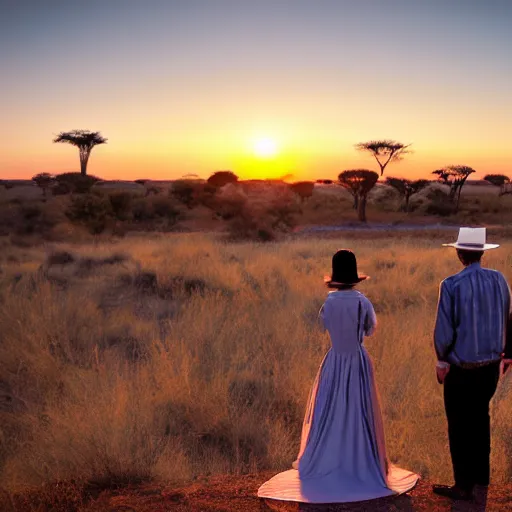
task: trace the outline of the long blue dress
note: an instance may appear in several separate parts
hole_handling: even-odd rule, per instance
[[[299,455],[291,469],[275,476],[259,488],[258,497],[310,503],[337,503],[363,501],[407,492],[415,486],[419,477],[413,473],[389,464],[386,455],[383,425],[371,361],[363,345],[364,336],[371,336],[376,326],[376,316],[371,302],[361,293],[355,290],[330,292],[320,312],[320,320],[324,328],[329,332],[332,346],[321,364],[312,389],[303,425]]]

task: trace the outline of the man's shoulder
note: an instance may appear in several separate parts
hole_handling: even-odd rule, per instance
[[[455,284],[459,279],[460,281],[460,273],[458,273],[448,277],[441,281],[441,287],[445,288],[449,288]]]
[[[444,279],[441,283],[441,285],[446,284],[447,287],[455,286],[468,279],[470,279],[472,274],[464,270],[457,273]],[[504,275],[498,270],[481,267],[476,272],[482,273],[487,276],[502,282],[506,282]]]
[[[493,269],[482,267],[478,270],[486,275],[499,281],[503,281],[505,282],[506,280],[504,276],[500,271]]]
[[[500,278],[504,278],[503,274],[499,271],[495,269],[485,268],[486,267],[481,267],[481,270],[487,273],[493,274],[502,277]]]
[[[492,269],[482,269],[486,271],[487,275],[494,279],[502,288],[507,288],[508,290],[509,286],[507,280],[503,274],[500,271]]]

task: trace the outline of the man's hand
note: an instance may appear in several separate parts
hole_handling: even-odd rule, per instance
[[[501,374],[504,375],[506,374],[508,370],[512,367],[512,359],[502,359],[501,368]]]
[[[450,365],[448,363],[442,362],[438,362],[436,366],[436,370],[437,380],[439,384],[444,384],[445,379],[448,374],[450,369]]]

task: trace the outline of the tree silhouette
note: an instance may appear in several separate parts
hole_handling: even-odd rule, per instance
[[[217,171],[208,178],[207,183],[217,188],[220,188],[226,185],[231,183],[235,183],[238,181],[238,177],[233,172],[229,171]]]
[[[384,140],[374,140],[356,144],[355,148],[360,151],[368,152],[374,157],[378,164],[380,169],[380,175],[382,176],[387,165],[391,162],[400,161],[406,153],[411,153],[408,149],[410,145],[405,145],[399,142],[392,140],[386,139]]]
[[[379,176],[376,172],[364,169],[344,170],[338,177],[340,185],[348,190],[354,197],[358,205],[358,217],[361,222],[366,222],[366,206],[368,194],[378,181]]]
[[[495,186],[499,187],[499,195],[512,194],[512,190],[510,187],[511,181],[509,177],[505,175],[497,174],[487,174],[483,179],[488,182]]]
[[[313,195],[314,187],[314,182],[302,181],[304,182],[298,182],[290,184],[290,189],[301,198],[301,202],[305,201]]]
[[[38,187],[42,189],[43,193],[44,201],[46,201],[47,195],[47,191],[55,182],[55,176],[48,173],[40,173],[32,177],[32,181],[34,181]]]
[[[404,204],[400,207],[406,212],[410,211],[409,210],[409,205],[410,197],[415,194],[419,192],[426,187],[429,183],[429,181],[424,179],[416,180],[413,181],[406,179],[391,177],[386,178],[386,184],[392,187],[397,190],[400,195],[404,200]]]
[[[84,177],[87,173],[87,165],[93,146],[107,143],[107,139],[101,136],[100,132],[92,132],[85,130],[73,130],[69,132],[62,132],[52,141],[55,143],[67,143],[72,145],[78,147],[79,151],[81,173]]]
[[[461,191],[466,181],[470,175],[476,172],[475,170],[468,166],[460,165],[452,165],[434,171],[431,173],[438,176],[438,180],[450,187],[450,191],[449,196],[451,201],[454,202],[456,198],[456,209],[458,210],[459,206]]]

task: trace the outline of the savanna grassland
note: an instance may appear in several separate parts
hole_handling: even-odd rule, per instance
[[[100,489],[152,482],[159,486],[195,485],[206,478],[218,478],[229,504],[232,492],[254,498],[256,483],[277,471],[289,467],[297,453],[304,408],[312,381],[329,343],[315,321],[327,291],[322,283],[334,251],[345,246],[357,251],[361,269],[373,277],[360,287],[374,302],[380,322],[377,334],[366,342],[375,364],[382,401],[390,459],[421,474],[427,480],[449,480],[451,475],[441,388],[435,381],[432,335],[439,280],[460,269],[454,254],[439,244],[456,236],[457,225],[488,225],[490,239],[503,242],[503,247],[486,255],[488,263],[511,279],[512,195],[499,195],[496,187],[476,183],[465,185],[458,210],[449,198],[446,187],[434,182],[411,198],[409,211],[404,211],[401,197],[390,187],[381,183],[369,193],[367,209],[369,224],[358,223],[351,194],[337,185],[315,186],[305,198],[284,182],[242,182],[214,188],[200,181],[95,184],[82,178],[69,189],[44,190],[32,184],[0,187],[0,510],[5,496],[12,510],[89,510],[90,497]],[[494,482],[511,482],[511,384],[505,380],[493,402]],[[229,473],[234,479],[253,478],[250,489],[240,480],[224,481]],[[207,500],[215,500],[201,484]]]
[[[460,268],[453,251],[440,247],[440,242],[454,235],[435,233],[421,237],[381,235],[296,238],[273,243],[229,243],[215,234],[143,234],[93,243],[54,243],[21,248],[4,237],[0,247],[0,482],[9,492],[50,482],[108,485],[149,480],[186,483],[201,475],[236,474],[287,469],[297,454],[302,418],[310,386],[330,340],[316,325],[317,314],[327,292],[321,279],[329,272],[331,253],[343,246],[355,250],[361,269],[372,277],[359,288],[373,301],[379,320],[378,332],[365,342],[374,362],[383,409],[389,459],[430,479],[450,480],[451,473],[441,388],[435,381],[432,335],[439,281]],[[492,404],[494,482],[509,482],[512,478],[512,381],[509,375],[501,384]],[[512,279],[512,242],[509,238],[499,250],[488,252],[484,262]]]
[[[24,247],[47,242],[96,242],[98,235],[120,237],[128,233],[167,232],[210,232],[222,233],[232,240],[275,241],[292,232],[296,232],[306,227],[354,224],[361,228],[366,225],[358,222],[358,212],[353,207],[354,199],[347,190],[336,184],[322,185],[304,182],[312,188],[307,195],[292,184],[276,181],[237,182],[215,188],[203,180],[177,180],[173,182],[147,182],[143,185],[132,182],[96,182],[92,179],[71,173],[68,177],[75,179],[44,190],[30,182],[4,187],[0,181],[0,236],[8,237],[13,243]],[[436,226],[440,224],[451,225],[469,225],[504,226],[512,224],[512,194],[499,195],[499,189],[485,182],[471,182],[465,185],[458,206],[449,198],[449,187],[432,181],[428,186],[410,197],[409,211],[404,211],[404,200],[394,188],[380,182],[369,192],[366,210],[369,223],[384,225],[404,224]]]

